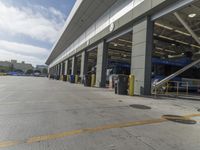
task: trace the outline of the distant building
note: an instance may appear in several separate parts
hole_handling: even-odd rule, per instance
[[[27,72],[28,70],[32,70],[35,68],[31,65],[33,64],[28,64],[23,61],[20,63],[16,61],[18,60],[11,60],[10,62],[8,61],[0,61],[0,66],[12,68],[10,69],[14,69],[10,71],[18,70],[22,70],[23,72]]]
[[[49,67],[45,65],[36,65],[36,70],[40,70],[47,69]]]
[[[48,66],[44,65],[36,65],[35,71],[36,70],[37,70],[41,72],[43,74],[47,74]]]
[[[7,61],[0,61],[0,66],[5,67],[10,67],[11,65],[11,63]]]

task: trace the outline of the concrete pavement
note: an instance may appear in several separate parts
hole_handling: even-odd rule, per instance
[[[155,99],[138,97],[120,96],[114,94],[114,92],[106,89],[88,88],[79,85],[75,85],[60,81],[50,80],[43,78],[21,77],[0,77],[0,149],[13,150],[135,150],[189,150],[199,150],[200,144],[200,112],[196,111],[200,108],[200,101],[169,99]],[[189,118],[184,118],[181,124],[179,119],[175,118],[175,122],[162,118],[163,115],[181,115]],[[138,109],[130,107],[133,103],[151,107],[151,109]],[[194,122],[183,121],[189,119],[194,120]],[[175,116],[169,116],[173,119]]]

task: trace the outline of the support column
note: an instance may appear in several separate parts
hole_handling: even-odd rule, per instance
[[[88,69],[87,71],[88,65],[88,53],[85,51],[82,52],[81,63],[81,67],[80,76],[83,82],[83,78],[85,74],[86,76]]]
[[[151,69],[152,63],[151,59],[152,59],[153,37],[153,22],[149,19],[151,18],[145,18],[145,19],[141,21],[133,27],[133,45],[131,61],[131,74],[135,76],[135,84],[134,91],[135,95],[151,95],[151,75],[152,71]]]
[[[68,75],[68,60],[66,60],[65,63],[65,68],[64,75]]]
[[[53,69],[53,74],[56,75],[56,66],[54,66]]]
[[[60,65],[60,73],[59,71],[60,75],[59,73],[60,77],[64,74],[62,74],[63,67],[63,63],[60,63],[59,67]]]
[[[62,62],[62,75],[65,75],[65,62]]]
[[[56,77],[58,75],[59,71],[58,69],[58,65],[56,65]]]
[[[61,64],[58,64],[58,74],[60,77],[61,73]]]
[[[107,62],[107,45],[104,41],[102,42],[98,45],[97,54],[97,59],[96,74],[96,87],[106,87],[106,78]]]
[[[77,63],[76,58],[77,57],[73,56],[72,61],[72,70],[71,75],[76,75],[77,73]]]

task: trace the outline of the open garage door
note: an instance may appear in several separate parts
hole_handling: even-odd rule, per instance
[[[152,63],[152,82],[153,88],[152,92],[159,94],[172,95],[180,96],[181,95],[200,95],[200,39],[199,41],[200,34],[200,1],[196,1],[182,8],[160,18],[155,21],[154,34],[154,45]]]
[[[115,38],[108,42],[108,52],[107,75],[107,85],[111,84],[110,85],[109,87],[114,86],[112,86],[114,81],[113,81],[115,77],[116,76],[120,74],[127,75],[127,76],[130,75],[131,61],[132,44],[132,31],[127,33],[126,33]]]

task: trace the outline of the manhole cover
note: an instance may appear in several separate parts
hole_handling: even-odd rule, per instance
[[[151,109],[151,107],[143,105],[137,104],[134,104],[132,105],[129,106],[136,109]]]
[[[182,117],[184,116],[170,115],[163,115],[162,118],[163,118],[170,121],[178,123],[187,124],[195,124],[198,123],[194,120],[192,120],[188,118]]]

